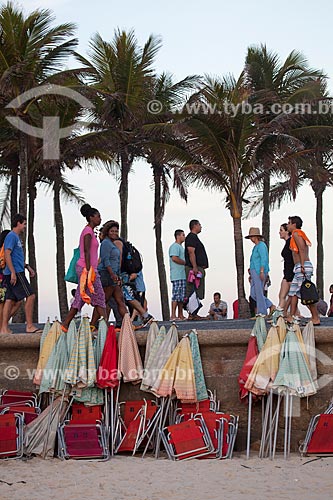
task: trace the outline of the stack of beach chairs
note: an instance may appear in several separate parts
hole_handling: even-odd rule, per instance
[[[0,394],[0,459],[21,458],[23,454],[23,431],[24,425],[34,420],[40,412],[37,395],[31,392],[27,392],[8,390],[3,390]]]
[[[110,456],[109,451],[107,431],[104,421],[104,417],[101,405],[91,406],[86,406],[81,403],[72,403],[70,418],[58,426],[58,457],[62,459],[94,459],[107,460]]]

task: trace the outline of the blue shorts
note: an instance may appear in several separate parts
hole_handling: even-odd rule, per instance
[[[186,287],[186,280],[176,280],[172,281],[172,301],[181,302],[183,302],[185,297]]]

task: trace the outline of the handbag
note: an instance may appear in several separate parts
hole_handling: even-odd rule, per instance
[[[302,305],[309,305],[317,303],[319,300],[319,295],[316,287],[314,283],[307,279],[304,279],[300,289],[301,301]]]
[[[79,248],[75,248],[73,252],[73,256],[70,262],[68,269],[64,278],[65,281],[73,283],[78,284],[78,278],[76,270],[76,265],[80,257],[80,250]]]

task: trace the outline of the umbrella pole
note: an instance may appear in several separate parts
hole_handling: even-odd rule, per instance
[[[247,436],[247,443],[246,454],[246,458],[249,459],[250,455],[250,446],[251,428],[252,408],[252,394],[253,393],[249,392],[248,409],[248,417]]]
[[[114,413],[113,388],[111,388],[110,393],[110,433],[111,437],[110,444],[111,449],[110,450],[111,456],[114,456]]]
[[[278,396],[276,411],[276,417],[274,433],[274,437],[272,455],[273,460],[275,457],[276,446],[277,438],[278,425],[280,408],[281,397],[279,393]]]
[[[109,435],[110,437],[110,429],[109,416],[108,403],[108,399],[107,388],[104,388],[104,409],[105,425],[108,437]]]
[[[116,396],[115,407],[114,415],[113,426],[114,430],[116,427],[116,420],[118,413],[119,396],[120,390],[121,378],[120,378],[118,383]],[[115,447],[115,445],[116,435],[114,435],[112,446],[114,449]]]
[[[158,429],[162,414],[164,405],[164,397],[161,398],[160,407],[160,414],[156,420],[150,434],[146,445],[143,452],[142,457],[143,459],[147,451],[151,441],[154,434]]]
[[[270,389],[270,393],[269,410],[269,427],[270,431],[269,436],[269,459],[272,460],[272,443],[273,423],[273,391],[274,390]]]
[[[260,447],[259,452],[259,458],[264,458],[265,456],[265,450],[268,432],[267,434],[267,428],[269,413],[269,401],[270,395],[269,395],[266,402],[266,406],[262,421],[262,431]]]
[[[162,416],[161,419],[161,425],[159,429],[158,430],[157,441],[156,445],[155,458],[157,459],[159,458],[160,448],[161,437],[160,434],[165,425],[166,421],[169,411],[171,403],[171,396],[169,396],[168,402],[167,402],[165,411],[164,412],[164,417],[162,412],[161,414]]]
[[[291,457],[290,456],[291,440],[291,435],[292,417],[293,401],[293,397],[290,393],[289,400],[289,419],[288,438],[288,448],[287,453],[288,451],[287,458]]]
[[[42,454],[43,458],[44,456],[44,459],[47,451],[47,445],[49,437],[51,422],[52,418],[52,414],[54,398],[54,393],[53,391],[51,398],[50,409],[48,417],[47,429],[47,433],[46,438],[44,442]]]
[[[74,396],[72,396],[70,400],[67,408],[63,418],[63,421],[65,421],[67,415],[71,407],[74,400]]]
[[[289,402],[288,398],[289,394],[289,392],[287,388],[285,395],[285,425],[284,444],[284,459],[288,458],[287,457],[287,447],[288,429],[288,424]]]

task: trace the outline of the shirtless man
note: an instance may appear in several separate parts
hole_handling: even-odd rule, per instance
[[[313,266],[309,259],[309,253],[308,248],[311,244],[305,233],[301,230],[303,222],[299,216],[293,216],[288,218],[287,230],[292,234],[290,245],[292,252],[294,263],[294,277],[291,283],[289,293],[289,297],[291,297],[290,316],[286,319],[291,322],[296,316],[298,300],[300,297],[300,292],[301,286],[305,277],[310,279],[313,274]],[[316,326],[320,325],[320,321],[317,310],[316,303],[308,306],[311,312],[313,325]]]

